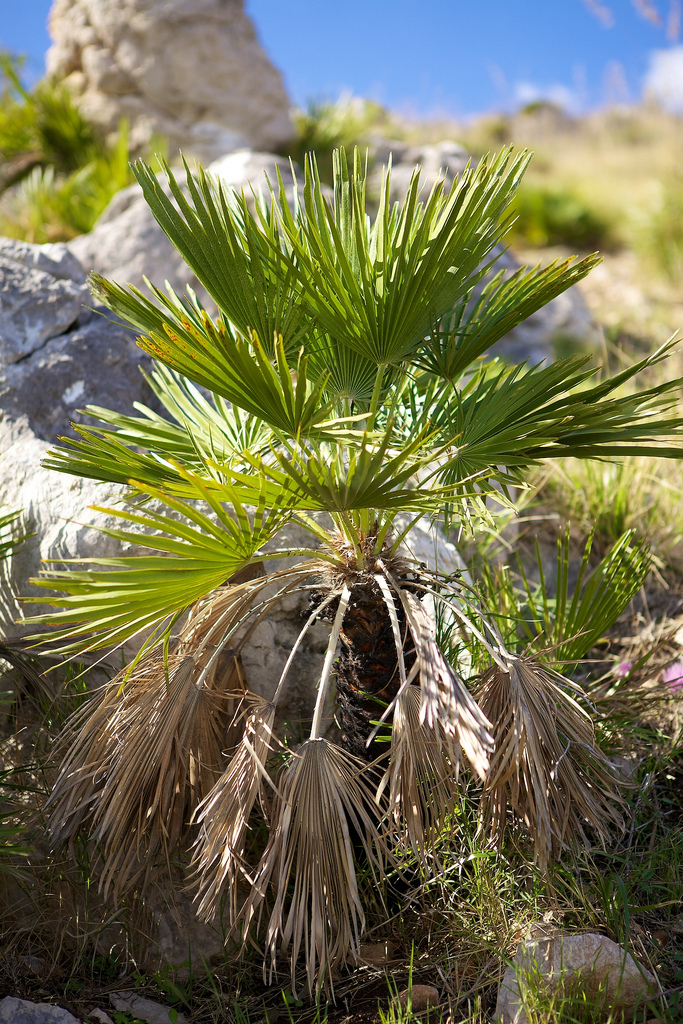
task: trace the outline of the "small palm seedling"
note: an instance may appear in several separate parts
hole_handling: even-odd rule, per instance
[[[49,803],[54,840],[92,839],[103,854],[102,883],[120,897],[143,884],[196,824],[194,854],[201,916],[210,917],[224,903],[229,922],[246,937],[264,919],[267,959],[290,952],[294,990],[297,960],[304,957],[310,986],[331,980],[333,967],[355,960],[365,920],[354,867],[360,855],[380,881],[402,845],[430,868],[430,845],[453,805],[461,753],[487,787],[486,813],[498,826],[507,799],[539,836],[539,859],[555,853],[576,834],[614,819],[614,784],[573,684],[507,651],[476,590],[405,555],[401,544],[423,517],[440,517],[474,528],[488,516],[486,497],[523,482],[530,467],[552,456],[599,457],[638,450],[681,457],[680,420],[672,412],[678,381],[635,392],[624,385],[668,355],[671,344],[611,379],[597,379],[585,356],[533,367],[482,358],[509,330],[588,273],[596,257],[506,275],[495,271],[496,247],[510,225],[508,211],[528,159],[507,151],[466,170],[447,195],[441,183],[422,197],[417,170],[402,204],[389,205],[390,172],[386,170],[375,223],[365,214],[365,174],[357,153],[350,166],[342,150],[335,155],[333,198],[327,199],[312,158],[292,207],[280,182],[255,207],[200,171],[181,188],[167,167],[170,194],[142,162],[135,170],[150,208],[218,308],[212,316],[191,291],[183,298],[151,287],[150,297],[92,275],[93,293],[140,332],[139,345],[158,361],[150,382],[167,414],[139,407],[135,416],[89,408],[101,426],[82,426],[46,459],[53,469],[128,485],[128,506],[111,510],[123,527],[104,531],[125,543],[145,544],[150,553],[95,560],[84,569],[54,569],[37,582],[51,591],[53,642],[64,652],[91,651],[146,634],[138,659],[77,715],[65,735],[66,755]],[[259,694],[244,690],[238,655],[250,632],[283,596],[304,587],[311,595],[311,613],[279,679],[253,681]],[[309,738],[297,749],[277,749],[275,709],[301,639],[320,617],[331,623]],[[480,706],[437,642],[433,613],[440,607],[491,659]],[[249,822],[263,813],[270,833],[258,864],[248,859]],[[341,736],[323,735],[322,723],[335,682]],[[298,524],[303,540],[297,549],[272,548],[284,525]],[[259,577],[254,567],[287,554],[297,558]],[[378,730],[393,719],[390,743],[378,743]],[[559,718],[566,749],[548,721]]]

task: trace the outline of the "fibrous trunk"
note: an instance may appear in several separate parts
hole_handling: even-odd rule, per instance
[[[373,741],[368,747],[367,742],[377,721],[389,703],[395,698],[400,686],[397,649],[391,622],[384,597],[374,580],[369,580],[365,585],[354,587],[340,636],[341,641],[337,672],[338,710],[343,746],[351,754],[369,761],[386,752],[386,744]],[[397,613],[404,649],[406,669],[410,669],[415,657],[411,638],[406,626],[404,614],[399,602]]]

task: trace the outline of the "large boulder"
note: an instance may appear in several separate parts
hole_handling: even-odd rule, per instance
[[[88,404],[131,413],[136,401],[156,408],[156,400],[139,369],[151,369],[151,362],[135,344],[135,334],[102,309],[94,309],[80,262],[64,246],[33,246],[0,238],[0,295],[29,294],[38,274],[41,295],[60,297],[58,302],[29,305],[20,330],[14,319],[10,326],[18,347],[29,354],[12,362],[2,361],[5,333],[0,309],[0,506],[22,511],[24,526],[31,535],[11,561],[5,587],[0,588],[0,629],[6,637],[32,630],[21,617],[41,609],[18,600],[38,593],[30,583],[49,562],[121,555],[121,544],[95,527],[120,527],[120,521],[90,506],[110,507],[121,502],[124,488],[52,471],[40,465],[49,449],[60,436],[72,434],[71,424],[88,420],[81,411]],[[308,613],[307,595],[290,595],[256,631],[242,654],[248,684],[266,697],[273,693],[288,654]],[[310,716],[326,643],[326,627],[316,624],[303,642],[280,705],[280,721],[297,728],[303,716]],[[278,537],[275,546],[301,546],[308,539],[292,528]],[[120,666],[120,653],[113,661]],[[11,273],[2,272],[6,263]],[[40,345],[36,323],[40,324]]]
[[[135,344],[134,333],[102,310],[95,312],[81,264],[64,246],[35,246],[0,238],[0,504],[11,509],[22,509],[26,528],[33,534],[13,561],[12,580],[14,594],[27,595],[29,578],[38,574],[43,559],[88,557],[95,554],[115,554],[119,546],[93,529],[93,523],[103,523],[103,516],[87,507],[92,504],[105,504],[120,498],[121,489],[52,472],[39,465],[47,449],[60,436],[71,432],[71,424],[85,419],[80,411],[88,403],[130,412],[134,401],[156,402],[138,367],[152,365]],[[5,632],[14,631],[12,621],[21,611],[11,594],[4,595],[2,615]]]
[[[108,132],[115,132],[122,118],[129,119],[134,149],[145,145],[155,134],[167,137],[172,154],[179,148],[207,160],[244,145],[277,149],[294,135],[287,97],[280,74],[261,47],[242,0],[54,0],[49,23],[53,44],[47,55],[47,71],[54,78],[64,80],[76,96],[85,115]]]

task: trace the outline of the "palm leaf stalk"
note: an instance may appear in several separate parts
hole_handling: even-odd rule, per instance
[[[534,835],[541,864],[590,831],[600,837],[618,821],[618,796],[573,682],[509,653],[476,589],[402,554],[402,543],[425,515],[473,530],[492,519],[486,498],[523,483],[530,468],[548,458],[613,456],[634,451],[681,458],[680,380],[662,380],[660,368],[673,343],[609,378],[582,356],[538,366],[510,366],[495,358],[495,345],[506,333],[591,271],[597,255],[506,275],[494,267],[528,157],[508,150],[467,168],[447,193],[440,182],[424,195],[416,169],[403,203],[389,203],[390,169],[385,172],[375,222],[365,214],[365,168],[341,150],[334,155],[334,198],[327,200],[312,156],[290,208],[281,181],[269,183],[256,202],[189,167],[183,188],[167,166],[168,189],[143,162],[134,171],[153,214],[216,305],[212,317],[190,289],[184,297],[149,285],[149,294],[91,275],[93,294],[139,333],[138,344],[157,361],[149,380],[164,412],[138,405],[127,415],[89,407],[95,425],[79,425],[45,460],[57,471],[125,485],[128,504],[109,511],[122,525],[102,532],[147,552],[52,568],[36,581],[50,610],[33,620],[53,628],[37,640],[71,656],[146,636],[137,661],[70,723],[62,742],[64,760],[49,804],[54,841],[92,840],[103,852],[102,886],[117,895],[143,886],[175,846],[193,838],[199,912],[208,919],[224,907],[229,929],[247,938],[264,925],[266,961],[274,971],[278,948],[290,955],[293,991],[302,958],[309,989],[331,983],[334,969],[356,959],[364,918],[355,862],[361,856],[380,882],[397,848],[409,849],[429,871],[436,839],[455,803],[461,753],[484,784],[482,814],[498,840],[509,803]],[[304,636],[316,618],[331,623],[308,740],[276,763],[276,706]],[[285,593],[308,592],[311,612],[279,679],[239,680],[239,653],[254,627]],[[477,699],[436,640],[435,609],[455,622],[462,639],[492,660]],[[571,620],[587,635],[585,608],[606,628],[602,587],[596,585]],[[250,823],[260,814],[266,817],[270,835],[257,864],[249,853]],[[334,681],[341,729],[337,736],[322,733]],[[276,547],[283,526],[298,527],[298,547]],[[270,560],[295,555],[291,568],[268,571]],[[262,566],[266,575],[232,585]],[[570,631],[562,634],[563,650],[572,651]],[[393,721],[391,742],[379,742]]]

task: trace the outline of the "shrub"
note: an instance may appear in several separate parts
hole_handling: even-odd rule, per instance
[[[585,251],[608,248],[614,244],[612,227],[607,217],[598,213],[575,193],[568,189],[524,184],[517,193],[512,209],[517,218],[512,227],[510,238],[519,240],[533,247],[561,245]]]
[[[6,54],[0,56],[1,86],[0,105],[0,233],[35,243],[62,241],[91,230],[115,193],[134,180],[130,168],[129,135],[126,123],[122,122],[115,140],[109,141],[82,115],[66,86],[44,80],[28,91],[20,79],[21,61]],[[156,140],[156,147],[163,151],[163,140]]]
[[[105,147],[102,138],[79,111],[67,87],[46,81],[39,82],[31,92],[27,89],[20,79],[21,61],[6,54],[0,54],[0,191],[26,176],[36,167],[53,167],[58,174],[67,174],[79,169],[102,154]]]
[[[288,152],[296,162],[303,163],[306,153],[315,152],[322,181],[332,182],[332,169],[333,151],[340,147],[351,149],[354,145],[364,146],[372,129],[386,125],[388,114],[378,103],[344,94],[335,102],[311,101],[305,110],[297,110],[294,114],[294,121],[297,137],[295,142]]]

